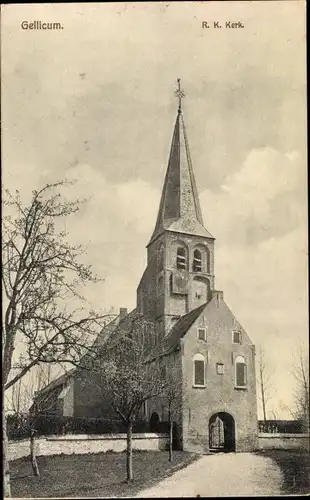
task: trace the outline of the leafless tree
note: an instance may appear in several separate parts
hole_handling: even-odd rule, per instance
[[[304,430],[309,431],[309,419],[310,415],[309,400],[309,353],[304,342],[299,342],[294,358],[294,364],[292,372],[296,382],[296,388],[294,396],[295,403],[295,407],[293,411],[294,418],[301,421],[303,426]]]
[[[265,423],[267,419],[267,406],[273,395],[273,389],[272,378],[273,374],[270,370],[266,361],[264,349],[261,345],[259,349],[258,366],[258,371],[259,397],[261,401],[263,413],[263,419]]]
[[[173,425],[174,421],[178,418],[182,409],[182,400],[183,396],[182,387],[182,380],[180,374],[180,372],[177,367],[169,367],[166,373],[166,385],[163,392],[163,396],[167,403],[168,414],[169,428],[169,461],[172,461],[173,439]]]
[[[87,348],[92,345],[95,336],[98,332],[100,317],[80,304],[83,299],[80,290],[83,285],[100,281],[93,274],[91,268],[82,262],[82,256],[85,252],[81,246],[75,246],[68,243],[67,232],[61,229],[61,220],[79,211],[81,200],[69,201],[64,198],[59,191],[70,183],[65,181],[46,185],[41,189],[33,192],[29,202],[23,203],[19,191],[12,194],[6,189],[4,203],[4,215],[2,229],[2,281],[4,296],[2,357],[3,371],[3,382],[5,390],[13,386],[34,367],[40,364],[67,362],[78,365]],[[6,419],[3,418],[5,478],[5,496],[10,496],[9,469],[6,450],[7,446]],[[17,373],[12,373],[14,354],[17,344],[23,346],[24,352]],[[70,307],[71,302],[75,305],[79,301],[79,307]]]
[[[7,390],[5,394],[6,406],[6,410],[12,414],[19,415],[27,414],[32,403],[36,393],[49,385],[53,378],[55,378],[59,373],[59,368],[53,375],[53,365],[49,364],[40,364],[32,368],[25,377],[21,378]]]
[[[5,394],[6,405],[6,409],[13,414],[18,415],[27,411],[27,403],[25,403],[25,394],[21,378],[16,384],[12,386],[11,394]]]
[[[132,437],[133,425],[140,412],[142,406],[144,402],[161,394],[165,386],[165,382],[162,378],[159,366],[155,363],[151,364],[147,362],[149,354],[149,343],[144,341],[144,334],[149,335],[152,325],[142,320],[130,331],[118,330],[116,335],[105,345],[103,355],[97,357],[94,363],[94,370],[100,371],[104,392],[103,399],[109,402],[114,411],[126,425],[127,431],[127,445],[126,458],[127,480],[131,482],[133,478],[132,455]]]

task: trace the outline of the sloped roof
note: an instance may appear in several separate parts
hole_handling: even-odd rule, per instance
[[[142,317],[144,316],[140,313],[139,313],[137,308],[135,308],[124,316],[125,317],[119,318],[113,329],[111,329],[110,333],[106,340],[113,341],[114,338],[120,334],[120,332],[129,331],[131,328],[133,321],[138,318]]]
[[[104,326],[96,338],[94,342],[93,347],[100,346],[105,343],[105,342],[117,327],[120,321],[120,313],[119,315]]]
[[[76,370],[75,366],[62,375],[58,377],[45,387],[41,390],[35,395],[34,400],[38,399],[39,398],[48,392],[52,391],[58,387],[59,387],[65,384],[73,375]]]
[[[175,350],[179,343],[179,342],[184,336],[194,322],[199,316],[206,306],[207,302],[200,306],[181,317],[172,328],[168,334],[152,351],[149,357],[149,361],[158,357],[162,355],[165,355]]]
[[[179,108],[174,129],[168,164],[155,228],[150,243],[160,234],[165,230],[202,236],[214,239],[204,226],[198,194],[192,166],[188,142],[182,112]]]
[[[94,342],[92,347],[94,348],[98,347],[98,349],[110,338],[111,338],[114,333],[118,331],[124,321],[132,320],[139,315],[137,309],[134,309],[122,319],[120,314],[110,322],[104,326],[98,335]],[[61,390],[61,386],[67,383],[69,379],[78,373],[78,367],[74,367],[58,377],[45,387],[42,390],[38,391],[34,398],[34,402],[41,398],[46,394],[55,391],[58,387],[57,397]],[[83,359],[90,355],[87,352]]]

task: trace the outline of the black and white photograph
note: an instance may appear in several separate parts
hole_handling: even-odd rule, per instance
[[[32,3],[1,4],[2,284],[2,385],[3,492],[5,498],[121,498],[244,497],[310,495],[307,182],[306,5],[304,0],[224,1]]]

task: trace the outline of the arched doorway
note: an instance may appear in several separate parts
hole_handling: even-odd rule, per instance
[[[159,423],[160,421],[159,416],[157,412],[153,412],[150,418],[150,431],[153,432],[158,432]]]
[[[235,451],[235,422],[233,417],[229,414],[225,412],[220,412],[215,414],[210,418],[209,423],[209,447],[210,451],[215,451],[230,452]]]

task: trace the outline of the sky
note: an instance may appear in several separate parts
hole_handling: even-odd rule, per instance
[[[19,189],[26,200],[32,190],[48,182],[66,178],[77,180],[69,196],[89,199],[80,212],[67,223],[71,241],[87,246],[87,260],[105,281],[87,289],[87,299],[97,309],[135,307],[137,286],[146,264],[146,246],[154,228],[177,109],[174,93],[178,77],[186,94],[183,107],[193,166],[206,227],[216,239],[215,268],[216,288],[224,291],[224,298],[255,344],[264,347],[268,368],[272,373],[273,397],[268,409],[279,418],[289,418],[294,388],[293,358],[299,339],[308,342],[306,116],[305,3],[301,1],[263,2],[188,2],[2,5],[2,182],[7,189]],[[61,22],[63,30],[22,30],[21,22]],[[225,29],[225,21],[242,22],[245,28]],[[223,26],[220,30],[211,26],[216,20]],[[210,22],[211,29],[202,28],[202,21]]]

